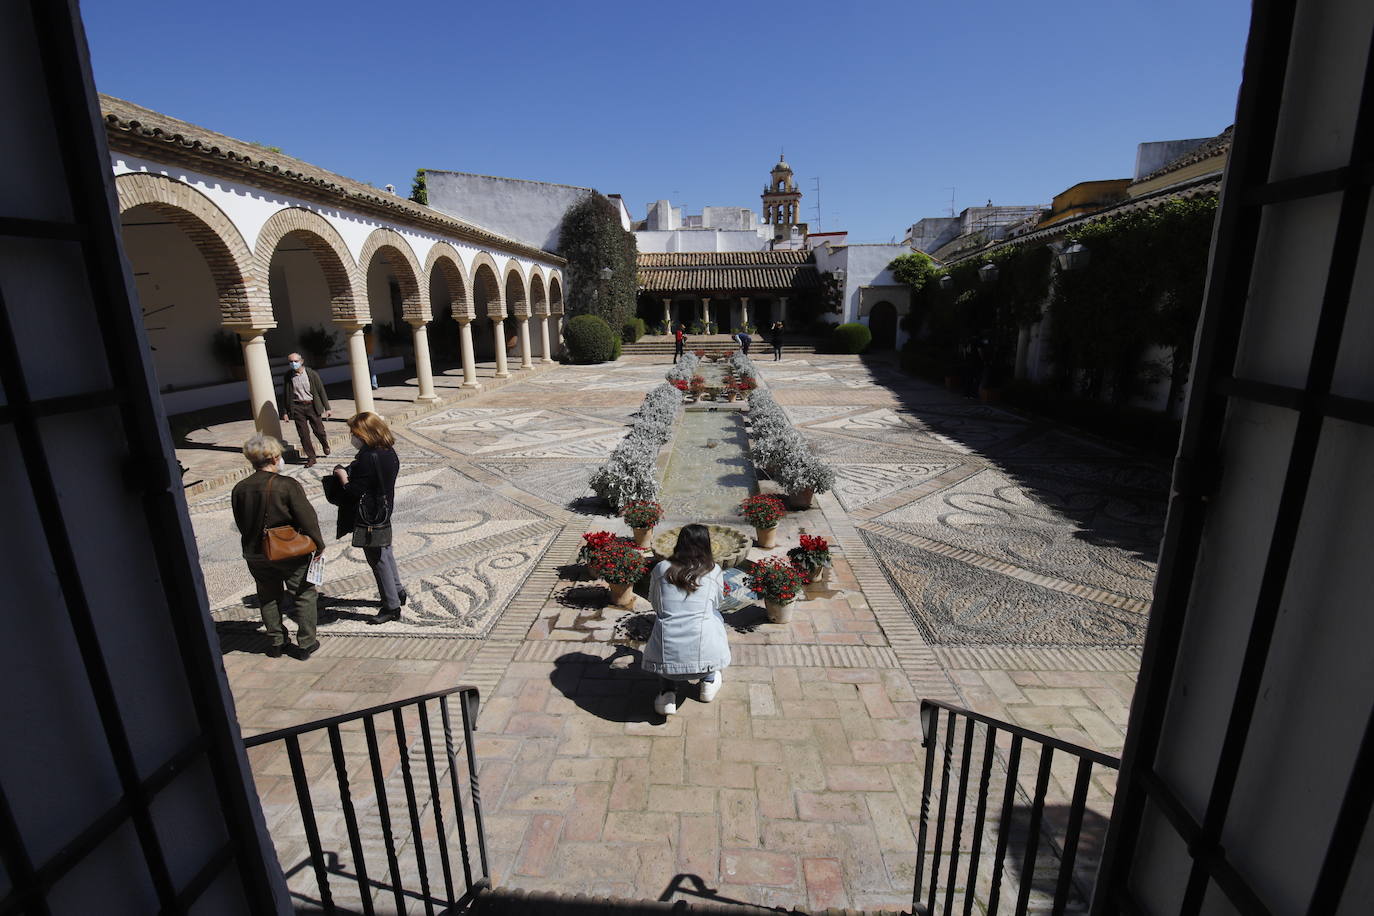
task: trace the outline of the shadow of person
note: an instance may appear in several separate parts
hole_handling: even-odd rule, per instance
[[[737,633],[751,633],[757,630],[760,625],[767,622],[766,609],[758,604],[752,604],[722,614],[725,624]]]
[[[581,709],[606,721],[623,722],[651,722],[663,719],[653,710],[653,700],[657,690],[657,678],[639,668],[640,651],[619,645],[614,656],[604,658],[585,652],[570,652],[556,659],[550,677],[551,685]],[[626,655],[632,656],[630,664],[623,667],[613,666],[613,662]]]
[[[219,644],[221,655],[237,652],[266,655],[271,645],[270,641],[266,633],[260,629],[261,625],[258,621],[216,621],[214,625]]]
[[[317,623],[322,624],[344,621],[366,622],[375,618],[375,612],[370,609],[381,610],[381,603],[380,599],[349,599],[333,597],[321,594],[317,600]],[[369,613],[353,612],[346,608],[369,608]]]

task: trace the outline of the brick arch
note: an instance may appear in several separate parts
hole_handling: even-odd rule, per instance
[[[401,289],[403,317],[408,321],[428,321],[432,318],[429,300],[428,285],[420,282],[422,274],[418,259],[407,240],[392,228],[380,227],[371,233],[365,241],[359,256],[359,290],[367,291],[367,274],[374,258],[380,256],[397,280]],[[390,312],[390,303],[386,311]]]
[[[118,175],[116,182],[121,217],[137,208],[146,208],[178,226],[193,242],[204,258],[214,280],[223,324],[227,326],[267,327],[272,325],[272,314],[262,274],[255,273],[252,257],[241,234],[226,214],[199,191],[187,184],[164,176],[145,173]]]
[[[472,297],[474,305],[474,314],[476,318],[492,317],[503,320],[507,315],[503,285],[501,280],[502,274],[492,257],[487,252],[478,252],[474,257],[471,265]]]
[[[549,310],[543,274],[539,267],[536,265],[531,268],[529,286],[529,296],[531,307],[531,314],[535,316],[549,316]]]
[[[370,317],[357,291],[357,268],[341,236],[323,217],[314,211],[292,206],[276,212],[264,225],[258,236],[253,257],[255,269],[261,277],[269,277],[272,257],[282,240],[291,233],[298,233],[303,241],[314,253],[326,279],[330,292],[332,318],[342,323],[363,325],[370,323]]]
[[[551,271],[548,286],[549,308],[551,315],[564,315],[564,305],[561,273]]]
[[[503,278],[505,299],[507,306],[508,313],[520,317],[528,317],[530,313],[530,306],[524,274],[518,263],[512,260],[508,262]]]
[[[424,281],[427,295],[435,271],[439,271],[445,277],[453,303],[455,318],[465,317],[476,318],[471,293],[471,284],[458,252],[449,243],[440,241],[434,244],[428,253],[423,271]]]

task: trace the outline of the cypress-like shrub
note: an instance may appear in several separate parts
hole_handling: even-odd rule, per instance
[[[647,333],[647,326],[645,320],[637,317],[629,320],[624,326],[622,333],[622,340],[626,343],[633,343],[637,341]]]
[[[565,331],[566,346],[574,363],[585,364],[612,361],[616,358],[619,347],[619,340],[604,319],[594,315],[577,315],[568,322]]]
[[[859,323],[846,323],[837,327],[833,333],[831,342],[833,347],[837,352],[851,354],[858,354],[867,348],[872,339],[871,331],[867,326]]]

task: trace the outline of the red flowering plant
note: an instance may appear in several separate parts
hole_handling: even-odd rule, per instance
[[[608,531],[587,532],[583,536],[584,543],[579,551],[577,559],[579,563],[591,565],[597,553],[606,548],[616,541],[622,541],[633,546],[631,542]]]
[[[696,356],[700,359],[706,357],[706,350],[702,349],[698,349],[693,351]]]
[[[684,392],[688,391],[688,382],[684,379],[675,379],[670,383],[678,390]]]
[[[801,587],[810,581],[809,576],[787,561],[780,558],[770,558],[756,562],[751,572],[745,579],[746,586],[757,595],[767,600],[783,603],[793,601],[798,597]]]
[[[788,550],[787,555],[793,566],[804,572],[809,576],[813,576],[815,571],[831,563],[831,556],[828,546],[828,542],[824,537],[802,534],[800,538],[800,546]]]
[[[689,388],[693,394],[700,395],[706,389],[706,384],[704,376],[700,375],[694,375],[691,380]]]
[[[742,393],[746,393],[755,390],[757,386],[755,379],[747,375],[743,375],[738,378],[735,384],[736,389]]]
[[[616,538],[595,552],[588,566],[591,572],[597,577],[613,585],[632,585],[642,577],[646,567],[646,562],[643,556],[633,543],[622,538]]]
[[[663,515],[663,510],[660,504],[654,501],[644,500],[633,500],[625,504],[621,513],[627,525],[633,528],[651,528],[658,524]]]
[[[786,513],[783,502],[778,496],[760,494],[746,498],[740,503],[739,514],[746,518],[754,527],[762,529],[774,528]]]

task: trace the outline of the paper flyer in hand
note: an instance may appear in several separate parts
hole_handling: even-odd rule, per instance
[[[306,577],[306,581],[316,586],[322,585],[324,573],[324,557],[322,553],[313,557],[308,568]]]

